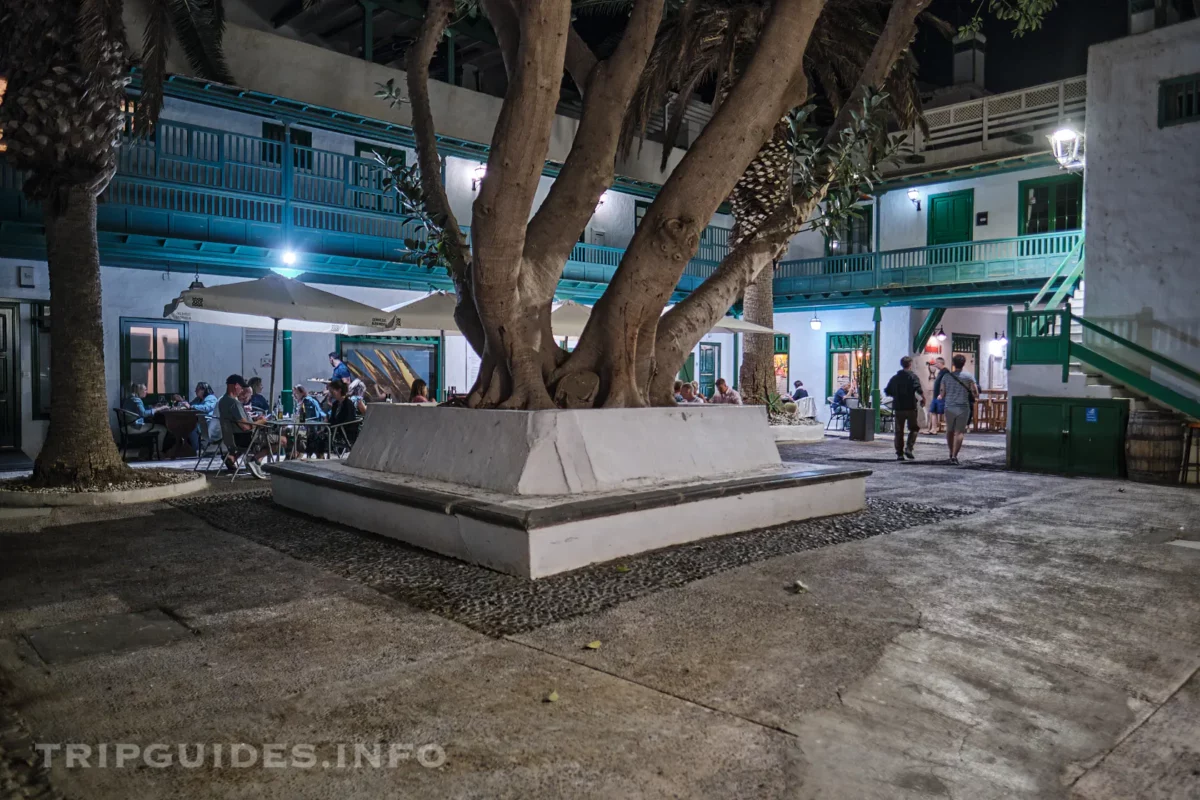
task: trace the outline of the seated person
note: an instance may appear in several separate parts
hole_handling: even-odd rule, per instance
[[[684,382],[681,388],[681,398],[679,402],[685,404],[700,404],[704,403],[704,399],[697,394],[692,383]]]
[[[252,421],[246,410],[243,398],[247,398],[248,388],[242,376],[234,374],[227,377],[227,393],[218,401],[217,409],[222,428],[224,443],[229,452],[225,460],[226,467],[231,471],[236,470],[236,454],[244,452],[247,468],[257,477],[261,479],[266,477],[259,463],[266,453],[266,444],[265,437],[260,437],[259,443],[253,452],[247,452],[254,438],[254,426],[264,424],[260,421]]]
[[[365,402],[366,387],[364,381],[355,379],[349,383],[348,393],[350,398],[354,403],[359,416],[365,416],[366,412],[366,400]]]
[[[851,383],[846,383],[838,388],[833,396],[832,405],[832,409],[836,411],[846,408],[846,399],[850,396],[851,388]]]
[[[683,399],[682,394],[682,390],[683,382],[679,380],[675,380],[673,388],[673,394],[674,398],[677,403],[682,402]]]
[[[357,437],[360,426],[354,423],[359,420],[356,404],[348,395],[348,387],[344,381],[336,380],[328,383],[328,395],[332,402],[332,408],[328,415],[329,429],[311,431],[306,451],[309,456],[326,455],[337,445],[348,443],[352,446]]]
[[[293,389],[293,395],[295,400],[297,420],[301,422],[323,420],[327,415],[315,397],[309,394],[303,385],[297,384]]]
[[[808,397],[809,395],[808,391],[803,386],[803,382],[797,379],[794,383],[794,390],[792,394],[792,400],[798,400]]]
[[[736,390],[729,387],[727,383],[723,378],[718,378],[715,384],[715,390],[709,402],[716,404],[743,405],[742,399],[740,395]]]
[[[210,384],[206,382],[198,382],[195,387],[195,394],[190,407],[205,417],[209,417],[207,421],[203,419],[199,420],[195,431],[188,437],[193,449],[199,452],[201,444],[200,425],[207,425],[207,433],[208,441],[213,442],[220,440],[221,436],[220,422],[216,414],[216,410],[219,397],[214,393]]]
[[[130,395],[122,401],[121,407],[126,413],[125,423],[130,434],[154,434],[157,438],[158,452],[162,452],[167,429],[163,426],[154,424],[153,419],[155,408],[146,406],[144,401],[148,388],[145,384],[133,383],[129,388]]]
[[[431,402],[427,395],[427,383],[421,379],[417,379],[412,383],[409,401],[411,403],[427,403]]]
[[[265,415],[270,413],[271,409],[269,401],[261,394],[263,385],[261,377],[256,376],[249,379],[250,398],[248,404],[253,411],[259,412]]]

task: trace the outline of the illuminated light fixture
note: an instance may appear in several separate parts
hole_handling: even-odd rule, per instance
[[[939,326],[939,328],[934,337],[940,342],[944,342],[947,337],[943,327]]]
[[[487,169],[486,163],[480,163],[474,170],[474,176],[472,180],[472,191],[478,191],[483,179],[486,175]]]
[[[1055,159],[1061,168],[1070,171],[1079,171],[1085,167],[1085,136],[1068,123],[1054,133],[1047,137],[1050,142]]]
[[[285,278],[294,279],[302,274],[302,270],[288,267],[272,267],[271,271]]]
[[[811,329],[815,331],[819,331],[822,327],[822,323],[815,312],[813,316],[809,323]]]
[[[295,264],[297,260],[297,254],[291,249],[285,251],[281,254],[280,259],[284,265],[290,266]]]
[[[830,242],[830,250],[836,250],[840,248],[840,242],[836,239],[832,239]]]
[[[1005,332],[1000,332],[995,334],[995,339],[1001,346],[1008,345],[1008,339]]]
[[[910,188],[907,193],[908,198],[913,202],[916,208],[916,211],[921,212],[921,196],[919,191],[915,188]]]

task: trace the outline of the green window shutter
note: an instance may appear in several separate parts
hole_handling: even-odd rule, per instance
[[[840,333],[829,335],[829,343],[828,352],[848,352],[860,350],[869,350],[871,346],[872,333]]]
[[[786,334],[776,334],[774,337],[774,354],[782,354],[786,355],[790,353],[790,335]]]
[[[1159,127],[1162,128],[1200,120],[1200,73],[1161,81],[1159,88]]]

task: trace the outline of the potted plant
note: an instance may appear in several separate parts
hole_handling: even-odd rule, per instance
[[[868,387],[871,387],[872,371],[871,352],[865,349],[859,352],[855,377],[858,390],[858,407],[850,409],[849,416],[849,439],[859,441],[873,441],[875,432],[875,410],[871,406],[871,397]]]

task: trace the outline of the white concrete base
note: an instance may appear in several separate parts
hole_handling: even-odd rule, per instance
[[[865,471],[791,464],[724,482],[678,484],[641,492],[604,493],[583,498],[568,496],[527,498],[475,490],[462,486],[362,470],[334,461],[271,467],[274,500],[283,506],[504,572],[528,578],[538,578],[621,557],[707,538],[810,518],[855,512],[865,507]]]
[[[207,482],[204,474],[198,474],[193,479],[179,483],[108,492],[25,492],[0,490],[0,507],[17,508],[69,507],[81,507],[131,504],[157,501],[192,494],[205,488]]]
[[[824,440],[824,425],[818,424],[814,425],[770,425],[769,429],[776,443],[782,444],[812,443]]]

